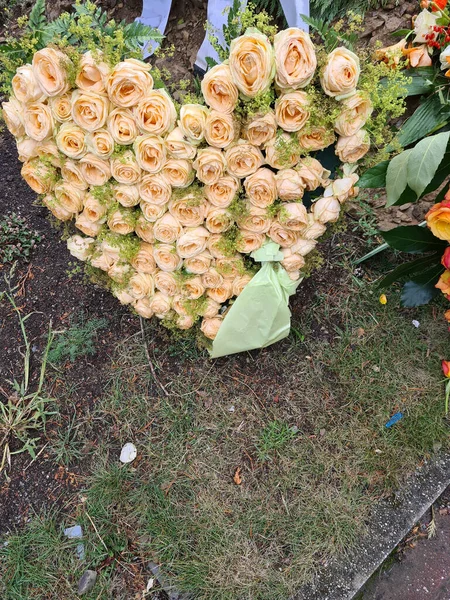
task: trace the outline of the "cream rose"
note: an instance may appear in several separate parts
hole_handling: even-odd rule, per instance
[[[291,169],[282,169],[277,172],[275,176],[278,197],[282,200],[286,201],[293,200],[298,200],[302,198],[304,194],[304,183],[297,170]]]
[[[249,204],[248,209],[248,214],[244,216],[239,219],[239,226],[251,232],[260,234],[268,232],[270,228],[272,223],[272,219],[267,215],[267,210]]]
[[[154,284],[153,277],[147,273],[143,273],[137,272],[132,275],[129,281],[129,288],[130,292],[136,300],[137,300],[154,295]]]
[[[178,220],[170,213],[165,213],[162,217],[155,222],[154,229],[154,233],[155,239],[161,242],[168,244],[174,243],[181,234],[183,230],[182,226]]]
[[[201,253],[195,256],[184,260],[184,267],[187,272],[195,274],[202,274],[206,272],[209,268],[211,266],[212,258],[211,254],[206,250]]]
[[[38,159],[34,159],[24,163],[21,170],[21,174],[23,178],[33,191],[34,191],[38,194],[45,194],[52,190],[55,186],[56,174],[55,169],[51,166],[42,162]]]
[[[63,123],[58,132],[55,139],[58,147],[61,152],[70,158],[75,159],[79,159],[85,155],[87,151],[85,132],[78,126],[71,122]]]
[[[96,197],[89,193],[86,193],[84,200],[84,213],[88,219],[94,222],[98,221],[103,218],[106,214],[107,210],[107,206],[99,201]],[[56,189],[55,192],[56,195]]]
[[[114,141],[110,133],[105,129],[99,129],[95,131],[90,133],[86,137],[86,144],[88,151],[92,153],[99,158],[104,159],[108,159],[112,154],[114,150]]]
[[[210,268],[208,271],[201,275],[201,279],[204,287],[208,289],[212,288],[216,288],[223,284],[224,278],[216,269]]]
[[[165,214],[166,210],[166,205],[156,205],[152,203],[141,200],[140,204],[141,210],[147,220],[154,223]]]
[[[122,261],[118,261],[109,268],[107,272],[109,277],[115,282],[121,284],[125,283],[132,271],[131,266],[126,262]]]
[[[299,237],[295,243],[290,247],[291,251],[302,256],[305,256],[311,252],[315,248],[317,244],[317,240],[306,239]]]
[[[246,274],[235,277],[235,278],[232,283],[232,287],[233,295],[235,296],[239,296],[242,292],[248,283],[251,281],[252,277],[250,274]]]
[[[130,263],[133,268],[138,272],[142,273],[155,274],[157,270],[156,263],[154,258],[153,245],[145,242],[141,242],[138,250],[136,254],[131,258]]]
[[[234,222],[233,218],[230,214],[226,209],[214,207],[209,210],[205,222],[205,227],[212,233],[222,233],[229,230],[233,226]]]
[[[25,136],[16,140],[16,145],[18,153],[18,157],[21,162],[25,162],[30,160],[38,156],[38,152],[37,150],[40,143]]]
[[[196,276],[186,280],[182,287],[182,295],[186,296],[189,300],[196,300],[202,296],[205,292],[205,288],[202,283],[200,276]]]
[[[238,178],[230,175],[224,175],[215,183],[210,185],[206,185],[204,189],[205,195],[208,201],[214,206],[222,208],[225,208],[229,206],[235,198],[240,187],[240,182]]]
[[[339,137],[335,151],[342,163],[355,163],[361,159],[362,157],[366,155],[370,148],[370,138],[368,132],[363,129],[359,129],[354,135],[347,137]]]
[[[56,121],[63,123],[71,120],[72,116],[72,92],[68,92],[60,96],[49,98],[48,102],[53,116]]]
[[[298,131],[298,140],[301,148],[309,152],[314,152],[325,148],[332,144],[335,140],[335,135],[325,127],[319,126],[313,126],[309,127],[305,127],[302,131]]]
[[[123,154],[116,158],[111,159],[110,164],[112,177],[118,182],[123,184],[132,185],[137,184],[141,178],[141,170],[132,151],[128,150]]]
[[[178,238],[176,245],[178,255],[183,258],[191,258],[203,252],[206,248],[207,240],[210,234],[203,226],[196,227],[187,229],[183,235]]]
[[[143,214],[142,214],[137,217],[135,228],[135,232],[137,236],[146,242],[152,244],[155,240],[153,232],[153,224],[147,220]]]
[[[75,214],[83,210],[83,206],[85,197],[85,192],[72,186],[68,182],[61,181],[55,185],[54,192],[56,198],[60,205],[67,209],[69,211]]]
[[[315,240],[320,237],[324,234],[326,230],[326,226],[318,221],[315,220],[313,214],[309,213],[308,216],[308,226],[303,230],[301,234],[303,239],[310,240]]]
[[[11,134],[17,138],[23,136],[25,132],[23,114],[23,108],[20,102],[13,96],[11,96],[8,102],[4,102],[2,105],[3,114],[3,118]]]
[[[244,266],[241,255],[237,254],[232,257],[228,257],[220,258],[216,259],[215,267],[219,273],[223,275],[226,280],[233,280],[237,275],[241,274],[244,270]]]
[[[297,240],[299,236],[299,233],[290,229],[285,228],[281,223],[274,222],[271,227],[268,234],[271,239],[282,247],[291,247]]]
[[[166,161],[166,150],[163,139],[161,137],[150,134],[146,134],[138,137],[134,142],[133,147],[137,161],[142,170],[152,173],[157,173],[162,169]]]
[[[152,302],[152,298],[146,296],[146,297],[142,298],[138,300],[134,300],[133,307],[137,314],[145,318],[150,319],[154,314],[151,304]]]
[[[332,197],[318,199],[313,205],[311,210],[315,220],[319,221],[319,222],[324,224],[330,222],[335,222],[338,220],[340,213],[340,203],[336,198]]]
[[[197,145],[203,141],[206,127],[206,121],[209,111],[207,107],[197,104],[184,104],[180,110],[180,118],[178,122],[178,125],[186,138],[192,143]]]
[[[168,272],[172,272],[181,268],[182,264],[182,259],[177,252],[176,247],[171,245],[165,244],[160,244],[154,247],[154,256],[157,266],[163,271]]]
[[[133,213],[131,209],[121,207],[111,212],[108,216],[107,224],[111,231],[118,234],[122,235],[126,235],[134,231],[135,225],[135,221]]]
[[[223,321],[223,318],[216,316],[218,317],[206,318],[202,318],[201,329],[202,333],[209,339],[214,340],[217,335],[221,325]]]
[[[94,249],[95,239],[88,237],[83,237],[79,235],[74,235],[69,237],[67,241],[67,247],[71,255],[79,260],[86,261],[91,255]]]
[[[224,279],[222,284],[215,288],[209,288],[206,292],[207,296],[216,302],[222,304],[232,297],[233,293],[232,286],[232,281],[229,279]]]
[[[224,246],[226,241],[224,237],[220,234],[211,234],[207,241],[207,248],[213,258],[223,258],[226,256],[223,251]]]
[[[233,82],[230,68],[228,64],[222,63],[214,66],[206,73],[201,83],[201,90],[206,103],[212,109],[225,114],[231,114],[236,107],[238,99],[238,88]]]
[[[284,130],[290,132],[296,132],[303,128],[310,115],[308,108],[309,108],[309,103],[307,93],[300,91],[294,91],[283,95],[278,98],[275,103],[275,116],[278,126]]]
[[[87,92],[80,90],[74,90],[72,97],[72,118],[75,123],[83,129],[90,132],[94,131],[103,127],[109,112],[109,102],[108,98],[102,95],[91,92]]]
[[[73,218],[74,214],[66,209],[65,207],[61,206],[54,196],[52,194],[48,194],[43,197],[42,202],[57,219],[61,221],[67,221]],[[88,231],[86,232],[82,231],[88,235],[92,234]]]
[[[42,161],[51,163],[55,167],[60,168],[65,161],[61,160],[61,156],[57,146],[53,138],[47,139],[42,142],[38,142],[36,148],[36,152]]]
[[[45,104],[36,102],[25,105],[23,112],[23,118],[25,133],[31,138],[37,141],[42,141],[53,135],[54,123],[53,117],[49,106]]]
[[[300,158],[298,143],[287,133],[280,134],[268,141],[265,148],[265,157],[267,164],[276,169],[286,169],[291,168],[299,162]]]
[[[203,223],[207,210],[207,205],[203,198],[199,198],[192,192],[186,192],[186,194],[180,197],[174,197],[169,203],[169,211],[184,227],[196,227]]]
[[[169,313],[171,309],[171,298],[161,292],[157,291],[154,295],[150,302],[150,306],[156,317],[162,319],[166,317]]]
[[[87,51],[81,58],[75,83],[77,87],[84,91],[98,93],[96,94],[106,93],[105,82],[110,72],[110,68],[102,59],[102,54],[98,53],[94,56],[91,51]]]
[[[103,221],[93,222],[89,220],[84,212],[78,214],[75,221],[75,226],[87,236],[96,237],[100,232],[103,226]]]
[[[98,186],[104,185],[109,180],[111,176],[110,164],[109,161],[103,160],[91,153],[89,153],[80,159],[80,168],[84,179],[89,185]]]
[[[173,309],[178,315],[183,316],[187,316],[188,312],[186,308],[187,301],[186,297],[179,294],[176,294],[172,299],[172,307]]]
[[[312,191],[318,188],[316,187],[325,186],[327,183],[330,172],[323,167],[319,161],[311,157],[307,157],[302,159],[296,169],[306,190]]]
[[[180,127],[175,127],[167,136],[165,141],[168,153],[172,158],[192,160],[194,159],[197,151],[196,147],[185,138],[183,132]]]
[[[130,109],[120,108],[116,108],[111,111],[107,119],[107,128],[116,143],[122,145],[129,145],[133,143],[139,134],[138,126]]]
[[[189,315],[179,315],[176,319],[176,324],[179,329],[184,330],[190,329],[195,323],[195,321],[193,317]]]
[[[308,226],[308,216],[307,211],[304,205],[297,202],[284,204],[278,218],[280,223],[282,224],[285,229],[296,231],[302,231]]]
[[[261,168],[245,179],[244,184],[247,196],[251,204],[260,208],[266,208],[274,202],[277,197],[277,184],[275,175],[269,168]]]
[[[274,38],[274,44],[276,67],[276,83],[281,90],[304,88],[310,83],[314,75],[317,64],[315,49],[307,32],[295,27],[291,27],[276,34]]]
[[[104,271],[108,271],[113,266],[115,262],[118,258],[111,255],[107,252],[102,251],[102,250],[97,248],[90,260],[90,264],[94,267],[100,269]]]
[[[244,229],[240,229],[238,238],[236,242],[236,250],[241,253],[248,254],[260,248],[263,244],[266,238],[264,234],[255,233]]]
[[[88,184],[84,179],[80,168],[77,162],[70,160],[65,160],[61,168],[61,174],[63,179],[72,186],[81,190],[85,190],[88,188]]]
[[[172,190],[170,183],[160,174],[154,175],[144,175],[139,185],[139,192],[142,200],[158,205],[166,205],[171,198]]]
[[[116,65],[106,80],[106,87],[110,100],[116,105],[123,108],[128,108],[136,105],[153,89],[153,79],[150,73],[150,65],[135,59],[127,59]]]
[[[327,62],[321,76],[321,84],[324,91],[327,95],[341,99],[354,93],[358,83],[360,72],[360,62],[358,56],[351,51],[344,47],[338,47],[329,54],[327,58]]]
[[[247,140],[252,144],[256,146],[263,146],[270,140],[275,137],[277,129],[277,125],[274,112],[270,111],[264,114],[260,114],[253,117],[248,121],[242,132],[242,137]]]
[[[256,172],[259,167],[264,163],[264,157],[259,148],[241,139],[237,144],[226,150],[225,155],[228,173],[239,178],[246,177]]]
[[[151,133],[155,135],[162,135],[170,131],[174,128],[177,114],[173,101],[164,89],[158,89],[148,92],[134,109],[134,114],[138,125],[142,132]]]
[[[172,187],[177,188],[184,188],[189,186],[195,178],[195,173],[192,167],[192,162],[184,159],[168,159],[163,168],[161,174],[163,178],[167,180]]]
[[[140,201],[139,188],[135,185],[117,184],[113,186],[113,195],[115,200],[125,207],[132,207],[138,205]]]
[[[338,199],[341,204],[349,198],[357,196],[359,189],[354,185],[358,182],[359,178],[358,173],[353,173],[346,177],[333,180],[330,185],[326,188],[324,193],[324,197],[333,196]]]
[[[275,74],[275,61],[273,48],[267,37],[255,29],[247,29],[244,35],[232,40],[230,47],[229,64],[232,78],[234,82],[243,95],[247,97],[254,97],[267,89],[270,85]]]
[[[45,98],[42,90],[35,76],[32,66],[28,64],[17,67],[16,73],[12,79],[12,87],[15,97],[21,102],[25,104],[27,103],[42,102]]]
[[[230,145],[234,141],[239,137],[239,124],[232,114],[226,114],[213,110],[212,110],[206,119],[205,134],[205,138],[207,142],[211,146],[223,149]]]
[[[209,185],[217,183],[224,173],[226,166],[226,162],[224,154],[218,149],[207,147],[209,148],[202,149],[198,151],[196,159],[193,164],[193,167],[196,171],[197,178],[204,184]]]
[[[158,271],[154,276],[155,287],[161,292],[166,295],[172,297],[176,295],[179,291],[179,286],[177,278],[170,272]]]
[[[358,92],[349,98],[345,99],[342,103],[343,108],[335,123],[335,129],[338,134],[345,137],[348,137],[353,135],[364,126],[373,111],[373,106],[369,96],[361,92]]]
[[[36,80],[46,96],[55,96],[63,94],[69,90],[69,84],[67,74],[67,69],[71,62],[65,54],[59,50],[49,47],[35,52],[32,61],[32,67]]]
[[[282,251],[284,259],[281,262],[281,264],[287,272],[296,272],[305,266],[305,260],[303,256],[299,254],[294,253],[291,248],[283,248]]]
[[[131,294],[129,293],[128,289],[118,288],[113,286],[111,290],[112,294],[117,298],[122,305],[128,305],[126,304],[137,303],[141,301],[136,301]],[[135,308],[136,312],[140,314]],[[144,316],[146,315],[141,315]]]
[[[211,298],[207,298],[206,301],[206,305],[203,307],[202,314],[205,318],[210,318],[215,317],[218,313],[222,305]]]

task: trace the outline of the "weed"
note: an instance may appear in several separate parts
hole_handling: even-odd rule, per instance
[[[74,362],[81,357],[95,355],[96,351],[95,343],[98,331],[105,328],[109,322],[105,319],[101,318],[86,319],[82,313],[77,319],[71,319],[69,328],[56,336],[48,355],[49,363],[58,364],[65,361]]]
[[[68,419],[67,423],[59,423],[56,432],[56,438],[52,443],[50,448],[55,456],[55,461],[59,464],[66,466],[75,461],[83,457],[82,449],[84,444],[82,440],[80,440],[78,428],[76,410],[72,417]]]
[[[269,423],[262,431],[257,446],[257,454],[259,459],[263,461],[267,460],[277,451],[283,448],[295,437],[296,431],[291,427],[285,423],[276,420]]]
[[[32,251],[36,245],[41,241],[41,237],[38,232],[30,229],[25,219],[15,213],[3,216],[0,220],[0,263],[12,263],[15,261],[28,261]]]

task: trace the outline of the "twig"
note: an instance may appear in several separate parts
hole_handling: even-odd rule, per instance
[[[24,473],[37,459],[47,446],[49,443],[48,441],[41,449],[37,454],[23,470]]]
[[[166,396],[169,397],[169,393],[157,377],[155,371],[149,352],[145,335],[145,329],[144,331],[143,320],[140,316],[140,322],[141,332],[144,344],[144,348],[147,359],[151,372],[153,378],[155,382]]]
[[[97,528],[94,523],[88,512],[86,510],[86,514],[94,529],[96,534],[106,550],[109,555],[109,550],[107,546],[102,538],[99,533]]]

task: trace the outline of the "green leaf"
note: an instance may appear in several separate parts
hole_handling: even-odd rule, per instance
[[[442,253],[448,242],[440,240],[433,235],[430,230],[417,226],[401,226],[389,231],[381,232],[383,237],[389,246],[397,250],[409,253],[421,253],[431,251]]]
[[[390,161],[386,160],[378,164],[364,172],[360,178],[358,182],[358,187],[363,188],[377,188],[386,186],[386,177],[388,166]]]
[[[441,253],[434,253],[434,254],[423,256],[414,260],[401,264],[382,279],[378,284],[377,288],[385,288],[389,286],[393,283],[402,279],[407,276],[413,276],[420,273],[429,267],[440,263],[441,259]]]
[[[438,291],[432,284],[420,284],[413,281],[408,281],[403,287],[401,298],[401,305],[407,308],[411,308],[427,304],[437,295]]]
[[[422,197],[434,191],[440,187],[442,183],[446,180],[449,174],[450,168],[450,144],[447,145],[447,150],[436,171],[434,175],[432,180],[421,194],[421,198]],[[435,199],[435,202],[439,202],[439,200]]]
[[[397,30],[391,34],[392,36],[399,37],[404,37],[411,33],[411,30],[409,29],[399,29],[401,30]]]
[[[410,78],[411,82],[404,85],[407,89],[407,95],[412,96],[430,93],[433,89],[433,80],[438,72],[434,67],[424,67],[420,68],[413,68],[408,74],[408,78]]]
[[[449,118],[447,107],[442,105],[438,95],[434,93],[424,101],[402,127],[397,139],[401,146],[405,147],[419,140],[443,126],[448,122]]]
[[[47,22],[45,14],[45,10],[46,6],[45,4],[45,0],[36,0],[35,4],[31,10],[28,21],[28,27],[32,32],[37,32],[43,28]]]
[[[407,186],[407,168],[408,160],[412,150],[406,150],[393,158],[388,165],[386,176],[387,207],[394,205],[399,199],[401,197]]]
[[[432,180],[440,164],[444,157],[450,137],[450,132],[444,132],[434,136],[428,137],[418,143],[411,152],[409,158],[407,166],[407,182],[409,187],[416,192],[418,198]]]

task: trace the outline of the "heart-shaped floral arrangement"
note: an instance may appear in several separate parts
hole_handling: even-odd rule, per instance
[[[145,319],[155,316],[174,327],[187,330],[198,322],[205,337],[214,339],[234,299],[247,287],[260,266],[250,255],[272,240],[281,248],[277,269],[284,269],[294,282],[302,277],[307,258],[330,223],[338,220],[343,202],[357,193],[356,163],[369,151],[374,88],[370,72],[362,82],[359,56],[343,46],[317,52],[307,32],[292,27],[270,37],[253,28],[231,42],[228,60],[211,68],[200,83],[204,104],[189,102],[177,107],[164,87],[156,88],[150,64],[128,57],[112,65],[101,50],[82,51],[77,59],[62,46],[50,45],[35,52],[31,64],[20,65],[12,80],[13,95],[3,106],[4,118],[11,133],[16,137],[19,157],[23,161],[22,176],[58,220],[73,221],[80,234],[72,235],[67,242],[71,255],[108,274],[111,292]],[[334,179],[326,164],[333,157]]]

